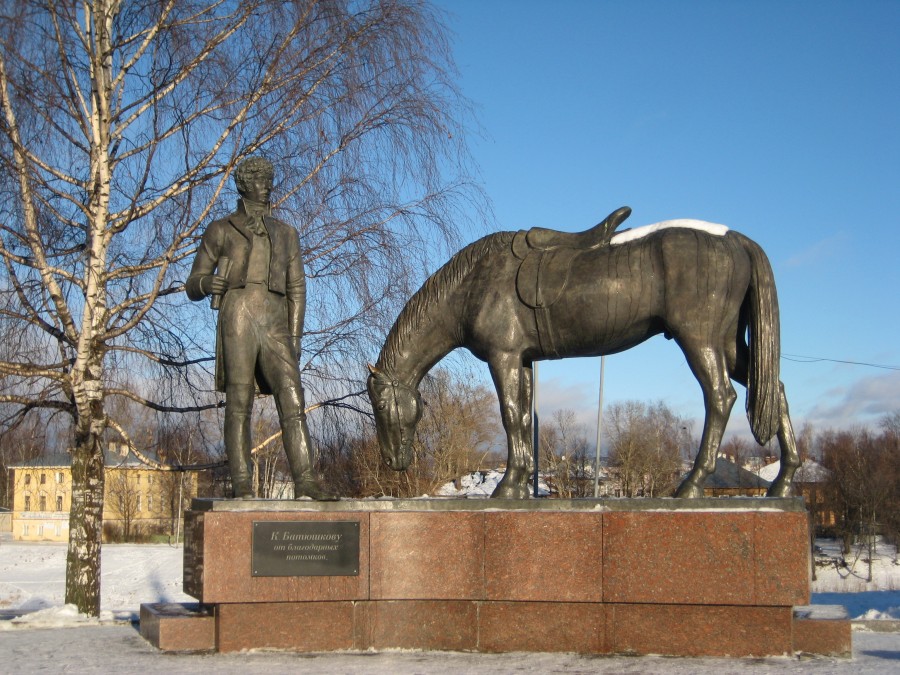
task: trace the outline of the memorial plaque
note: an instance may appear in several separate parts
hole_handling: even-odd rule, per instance
[[[252,576],[354,576],[359,574],[359,521],[327,521],[305,522],[266,521],[253,523],[252,554]]]

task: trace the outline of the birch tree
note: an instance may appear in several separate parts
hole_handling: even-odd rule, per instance
[[[23,0],[4,4],[0,21],[0,180],[0,317],[8,339],[18,347],[0,361],[0,404],[13,407],[8,424],[41,409],[70,416],[73,489],[65,599],[87,614],[98,615],[104,475],[102,444],[105,432],[119,434],[129,444],[127,422],[110,414],[109,401],[123,397],[164,415],[218,406],[209,371],[212,349],[211,312],[185,302],[181,284],[204,223],[233,209],[230,173],[249,154],[265,154],[277,165],[277,213],[300,228],[311,285],[302,365],[321,382],[334,381],[337,366],[362,351],[393,313],[392,303],[420,281],[429,250],[454,245],[457,198],[468,193],[461,123],[467,112],[453,84],[453,68],[439,15],[419,0],[147,0]]]

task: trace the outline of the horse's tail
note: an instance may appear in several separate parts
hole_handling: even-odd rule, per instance
[[[750,286],[748,290],[746,313],[749,335],[749,354],[746,409],[751,430],[758,443],[762,445],[769,441],[779,428],[781,399],[780,380],[780,323],[778,302],[773,272],[769,260],[759,245],[748,238],[741,237],[744,249],[750,257],[752,269]]]

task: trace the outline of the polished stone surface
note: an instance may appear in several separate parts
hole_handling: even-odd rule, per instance
[[[178,652],[191,651],[210,651],[216,648],[215,632],[216,627],[215,618],[211,610],[198,604],[180,603],[154,603],[140,605],[140,633],[146,640],[161,650]]]
[[[843,629],[803,625],[794,641],[792,606],[808,602],[809,549],[807,517],[800,499],[618,500],[512,500],[510,509],[497,509],[498,500],[423,500],[349,500],[334,503],[196,500],[186,519],[185,591],[215,606],[218,651],[264,648],[304,651],[406,649],[500,652],[517,650],[647,654],[759,656],[815,650],[840,654],[846,645]],[[253,522],[350,521],[360,523],[360,573],[358,577],[253,577],[249,567]]]
[[[332,502],[317,502],[310,500],[286,500],[193,498],[191,511],[244,512],[315,512],[324,513],[354,511],[368,512],[385,511],[480,511],[484,512],[535,511],[585,511],[602,512],[693,511],[737,512],[750,511],[773,512],[793,511],[806,513],[803,498],[768,498],[744,497],[681,499],[669,498],[529,499],[499,499],[443,497],[427,497],[410,499],[379,498],[367,499],[343,499]]]
[[[297,519],[297,513],[268,511],[260,513],[242,512],[223,513],[217,512],[189,513],[186,522],[184,581],[184,591],[204,603],[284,602],[298,601],[360,600],[369,598],[369,516],[365,513],[357,517],[360,529],[360,572],[354,576],[309,576],[267,577],[253,576],[251,563],[252,553],[252,533],[254,521],[293,521]],[[303,521],[347,521],[352,517],[345,513],[307,513],[303,514]],[[193,537],[194,533],[201,533],[203,538],[201,544]]]
[[[479,649],[486,652],[530,651],[537,652],[611,653],[606,637],[606,620],[607,606],[597,603],[511,602],[488,602],[481,605],[479,615],[480,640]]]
[[[787,500],[787,510],[683,508],[698,500],[657,500],[682,508],[603,512],[594,508],[595,501],[532,500],[536,504],[550,504],[556,508],[532,511],[507,511],[488,508],[458,510],[406,510],[409,505],[435,504],[430,500],[403,500],[401,509],[334,510],[329,503],[316,503],[313,508],[279,511],[247,511],[242,508],[190,512],[186,520],[185,591],[205,603],[337,600],[475,600],[746,605],[785,606],[808,603],[809,554],[805,513],[792,508],[801,500]],[[360,570],[358,576],[295,577],[253,577],[250,558],[253,522],[329,521],[358,521],[360,529]],[[451,500],[438,504],[492,506],[497,500]],[[734,500],[708,500],[724,507],[731,502],[772,505],[773,499]],[[619,506],[644,500],[614,500]],[[367,500],[345,504],[383,504]]]
[[[792,612],[790,607],[747,607],[676,605],[616,604],[608,608],[609,651],[613,653],[648,654],[667,654],[683,656],[729,656],[736,657],[787,654],[792,653]]]
[[[828,656],[850,657],[852,650],[851,624],[845,607],[836,605],[820,605],[816,606],[795,607],[794,611],[793,634],[793,647],[795,652]]]
[[[354,639],[354,604],[350,602],[309,602],[301,603],[278,602],[224,604],[217,605],[217,648],[220,653],[260,648],[302,651],[329,651],[359,648]]]
[[[599,602],[603,600],[603,568],[602,524],[604,516],[600,513],[582,512],[490,512],[485,515],[485,599],[496,600],[547,601],[562,602]]]
[[[379,600],[424,599],[480,599],[484,597],[484,515],[480,513],[460,513],[440,512],[428,513],[371,513],[371,583],[370,598]]]
[[[385,601],[368,603],[371,638],[370,646],[376,649],[429,649],[451,651],[470,651],[478,648],[479,625],[479,603],[467,601],[414,601]]]
[[[808,603],[809,546],[806,515],[802,513],[783,513],[751,512],[722,514],[709,512],[674,512],[653,514],[621,512],[604,515],[604,602],[644,602],[678,604],[757,605],[792,605]]]

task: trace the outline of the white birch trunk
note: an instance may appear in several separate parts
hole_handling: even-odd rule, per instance
[[[89,118],[92,132],[89,213],[89,248],[84,280],[85,297],[75,361],[72,371],[72,390],[76,408],[75,443],[73,450],[73,476],[69,547],[67,555],[66,602],[75,604],[82,613],[98,617],[100,609],[100,579],[104,482],[104,460],[101,435],[107,426],[103,403],[104,398],[103,347],[98,338],[104,334],[107,318],[106,279],[107,256],[110,242],[109,217],[110,183],[109,149],[110,127],[111,63],[110,34],[115,8],[103,0],[95,0],[92,8],[85,4],[84,31],[90,41],[91,108]]]

